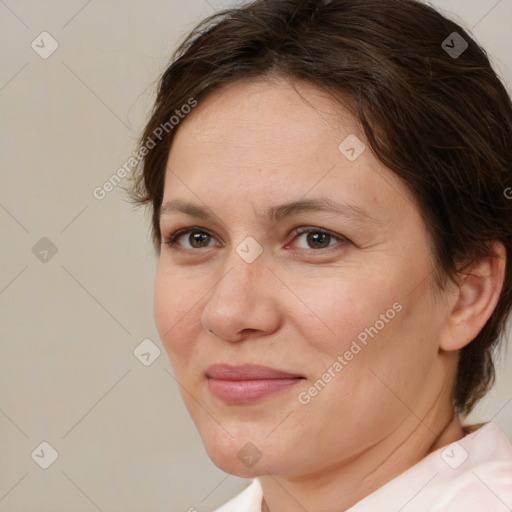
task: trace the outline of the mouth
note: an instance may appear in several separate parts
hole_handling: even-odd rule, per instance
[[[235,366],[224,364],[216,364],[209,367],[206,372],[210,392],[219,399],[228,404],[238,404],[254,402],[295,385],[304,379],[303,376],[260,365],[239,365]]]

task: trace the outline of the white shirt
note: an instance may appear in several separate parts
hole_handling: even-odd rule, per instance
[[[460,440],[433,452],[416,464],[351,507],[345,512],[510,512],[512,508],[512,446],[496,422],[489,422]],[[259,481],[256,477],[247,488],[234,498],[219,508],[214,512],[261,512],[262,489]]]

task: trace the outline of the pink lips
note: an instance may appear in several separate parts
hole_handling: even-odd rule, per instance
[[[216,397],[229,404],[236,404],[252,402],[289,387],[300,381],[303,377],[299,375],[285,372],[264,366],[258,365],[241,365],[233,366],[225,364],[216,364],[209,367],[206,373],[209,389]]]

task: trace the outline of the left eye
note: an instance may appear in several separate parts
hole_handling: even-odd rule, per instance
[[[328,231],[316,228],[301,228],[294,233],[296,236],[294,240],[300,238],[304,235],[306,235],[305,239],[309,247],[301,247],[304,249],[324,249],[336,244],[330,244],[330,242],[334,240],[340,241],[344,241],[344,238]]]

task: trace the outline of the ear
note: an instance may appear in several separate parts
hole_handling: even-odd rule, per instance
[[[496,307],[503,285],[506,263],[506,250],[500,242],[493,242],[492,247],[496,253],[496,257],[486,256],[477,260],[461,272],[454,294],[450,294],[448,302],[449,308],[444,328],[441,334],[440,348],[447,351],[453,351],[461,349],[475,338],[484,326]]]

